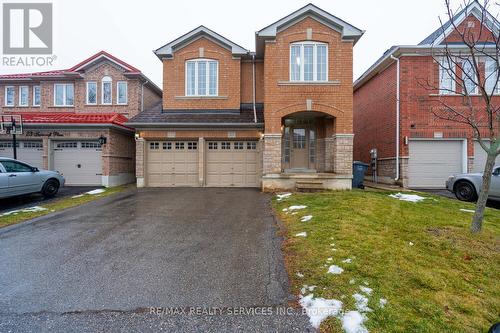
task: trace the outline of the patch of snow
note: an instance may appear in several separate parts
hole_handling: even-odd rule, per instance
[[[92,190],[85,193],[86,194],[93,195],[100,194],[105,192],[105,189],[94,189],[96,190]]]
[[[367,286],[370,284],[366,281],[362,282]]]
[[[277,201],[281,201],[285,199],[290,197],[293,194],[291,193],[285,193],[281,194],[277,194]]]
[[[335,316],[339,315],[343,305],[341,301],[333,299],[317,298],[313,298],[313,293],[300,299],[299,303],[304,309],[309,318],[310,322],[313,327],[317,329],[320,325],[323,320],[330,316]]]
[[[335,248],[330,249],[333,251],[337,251],[337,249]]]
[[[295,215],[299,213],[297,212],[292,212],[291,215]]]
[[[335,243],[330,243],[330,246],[333,246],[331,247],[335,246]]]
[[[287,211],[288,210],[299,210],[307,208],[307,206],[303,205],[295,205],[288,207]]]
[[[340,267],[335,265],[331,265],[329,268],[327,273],[334,274],[338,274],[336,275],[341,274],[344,270]]]
[[[84,194],[78,194],[80,195],[75,195],[71,197],[73,198],[79,198],[84,196]]]
[[[424,200],[425,198],[418,195],[406,194],[401,193],[398,193],[389,195],[391,197],[402,201],[417,202]]]
[[[48,209],[40,206],[34,206],[32,207],[22,209],[14,210],[0,214],[0,216],[3,216],[16,215],[20,213],[26,213],[44,211]]]
[[[282,210],[283,212],[287,212],[288,210],[288,208],[283,208]]]
[[[355,279],[350,279],[349,282],[350,284],[354,284],[356,282]]]
[[[368,307],[368,298],[364,295],[357,293],[356,293],[352,295],[356,302],[356,307],[358,311],[363,312],[369,312],[373,311]]]
[[[307,237],[307,232],[300,232],[302,233],[298,233],[294,236],[299,237]]]
[[[475,211],[474,210],[466,209],[460,209],[460,211],[465,212],[471,213],[475,213]]]
[[[379,301],[380,308],[384,308],[387,303],[387,299],[381,298]]]
[[[301,273],[299,272],[296,273],[297,277],[302,278],[305,276]]]
[[[368,295],[372,295],[371,294],[373,290],[374,289],[364,286],[360,286],[360,290],[364,293]]]
[[[302,222],[306,222],[310,221],[313,217],[312,215],[305,215],[307,216],[303,216],[300,221]]]
[[[414,244],[414,243],[410,241],[409,244],[411,246],[415,245]]]
[[[342,260],[342,263],[352,263],[352,259],[351,258],[347,258],[347,259]]]
[[[334,258],[331,257],[327,258],[327,261],[332,261],[333,259]]]
[[[357,311],[350,311],[341,316],[342,327],[346,333],[368,333],[367,329],[364,325],[364,321],[367,319],[365,315]]]

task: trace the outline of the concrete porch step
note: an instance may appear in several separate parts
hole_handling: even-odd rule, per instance
[[[323,182],[320,180],[308,180],[306,181],[297,181],[296,184],[296,190],[299,191],[320,191],[325,189]]]

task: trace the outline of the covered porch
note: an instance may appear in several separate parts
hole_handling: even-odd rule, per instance
[[[263,189],[267,191],[282,190],[346,189],[351,189],[352,171],[352,146],[353,138],[352,134],[337,133],[337,119],[333,116],[325,113],[312,111],[304,111],[287,115],[281,118],[280,133],[264,135]]]

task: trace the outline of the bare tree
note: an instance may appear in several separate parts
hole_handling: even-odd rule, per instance
[[[435,118],[468,125],[472,130],[473,135],[483,150],[487,153],[487,157],[482,180],[482,187],[479,193],[475,211],[471,226],[471,231],[476,233],[481,231],[495,160],[500,153],[500,107],[499,98],[500,88],[499,84],[500,74],[499,66],[500,56],[500,37],[496,18],[492,16],[488,10],[490,5],[488,0],[466,0],[457,11],[453,11],[449,0],[445,0],[448,24],[441,21],[441,34],[449,33],[452,38],[451,42],[444,40],[438,45],[433,44],[431,53],[439,68],[439,80],[427,78],[419,81],[425,88],[439,94],[433,94],[433,101],[437,104],[430,108]],[[469,16],[474,10],[481,25],[467,24],[457,24],[457,15]],[[444,95],[459,95],[453,98]],[[499,3],[493,4],[498,9]]]

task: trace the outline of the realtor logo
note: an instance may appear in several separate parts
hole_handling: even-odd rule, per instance
[[[52,54],[53,40],[52,3],[3,3],[3,54]]]

